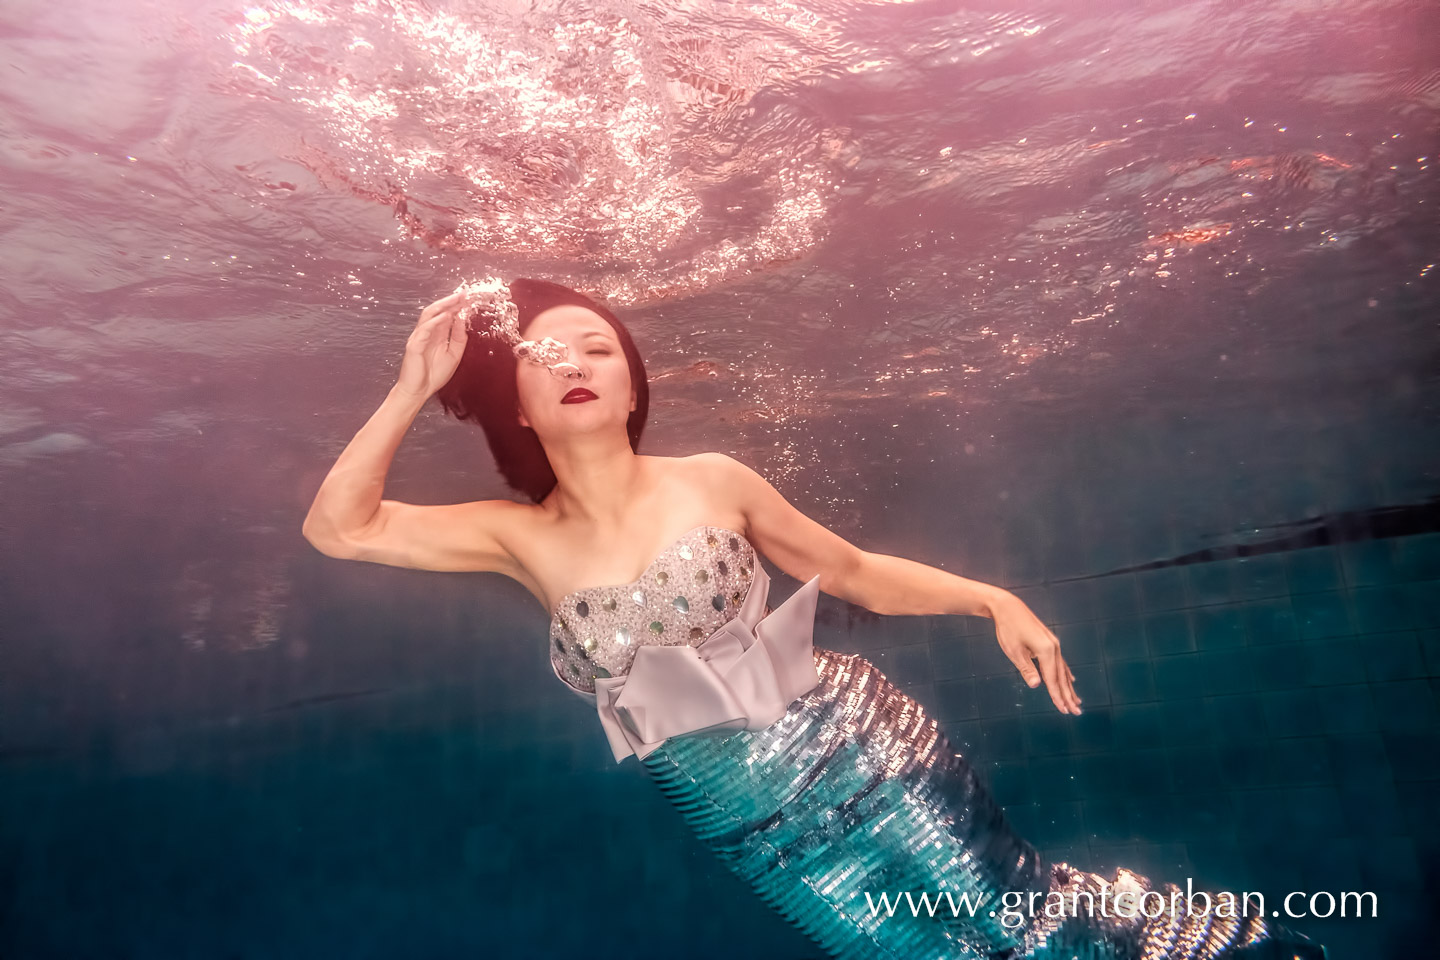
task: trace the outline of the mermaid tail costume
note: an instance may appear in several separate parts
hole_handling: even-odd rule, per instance
[[[1055,958],[1131,960],[1324,958],[1323,948],[1234,903],[1210,896],[1211,910],[1186,911],[1186,892],[1124,870],[1109,878],[1041,860],[1034,848],[1014,832],[975,771],[926,713],[863,658],[812,647],[819,578],[812,578],[774,611],[767,605],[769,579],[749,541],[737,532],[709,525],[693,528],[663,550],[639,578],[629,584],[589,588],[562,598],[550,628],[552,668],[567,687],[593,704],[618,762],[633,754],[698,835],[736,875],[833,957],[906,960]]]

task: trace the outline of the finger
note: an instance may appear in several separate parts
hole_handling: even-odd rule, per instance
[[[415,332],[425,338],[442,325],[456,319],[458,315],[451,311],[446,310],[436,314],[418,324]]]
[[[465,296],[464,291],[458,291],[429,304],[421,312],[419,321],[423,322],[448,306],[457,305]]]
[[[1007,657],[1017,668],[1028,686],[1032,688],[1036,687],[1040,680],[1040,676],[1033,665],[1029,656],[1012,650],[1007,647],[1001,647]]]
[[[1068,681],[1067,686],[1075,704],[1077,716],[1079,714],[1081,705],[1083,700],[1079,695],[1075,688],[1075,676],[1066,663],[1065,668]]]
[[[1078,715],[1080,711],[1078,697],[1075,693],[1073,686],[1073,675],[1059,652],[1057,640],[1057,646],[1053,654],[1053,658],[1059,691],[1063,705],[1062,710],[1067,713]]]
[[[1039,655],[1041,670],[1045,680],[1047,691],[1058,710],[1063,713],[1069,713],[1070,709],[1065,697],[1061,684],[1056,655],[1049,651],[1042,651]]]
[[[1066,658],[1061,655],[1060,662],[1060,669],[1063,669],[1066,680],[1066,690],[1070,696],[1070,701],[1074,706],[1074,713],[1078,718],[1080,714],[1080,695],[1076,691],[1076,675],[1072,669],[1070,669],[1070,664],[1066,664]]]
[[[443,324],[448,323],[451,318],[448,313],[441,313],[419,322],[409,337],[409,345],[416,347],[423,347],[432,341],[439,327]]]
[[[457,313],[453,318],[449,329],[448,338],[448,342],[452,345],[458,343],[463,346],[465,342],[467,334],[467,321]]]

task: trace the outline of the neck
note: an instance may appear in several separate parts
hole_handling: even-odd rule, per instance
[[[603,533],[622,533],[625,523],[650,481],[642,459],[633,452],[626,432],[607,431],[602,434],[575,437],[556,449],[546,448],[547,456],[557,479],[557,485],[545,502],[559,520],[580,522]]]

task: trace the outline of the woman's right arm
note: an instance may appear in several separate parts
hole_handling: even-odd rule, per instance
[[[445,505],[418,505],[383,499],[384,483],[395,452],[425,401],[452,376],[465,346],[466,324],[459,314],[464,298],[456,293],[426,307],[408,341],[399,377],[382,404],[346,447],[322,483],[301,528],[306,539],[326,556],[428,570],[518,572],[518,563],[502,542],[503,531],[513,523],[523,506],[507,499]]]

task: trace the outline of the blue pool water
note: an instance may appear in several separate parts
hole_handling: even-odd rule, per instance
[[[652,379],[646,455],[724,451],[763,473],[795,506],[854,544],[1014,589],[1059,636],[1086,711],[1069,718],[1020,680],[981,618],[883,616],[823,595],[815,643],[864,655],[930,711],[987,779],[1017,829],[1047,857],[1219,891],[1375,893],[1379,916],[1290,919],[1338,960],[1429,956],[1440,866],[1434,811],[1440,774],[1440,497],[1433,170],[1440,97],[1431,8],[1398,0],[1338,8],[1294,3],[1040,4],[977,11],[946,5],[535,4],[465,2],[40,4],[22,0],[0,11],[0,185],[0,958],[561,957],[819,957],[817,950],[724,870],[634,764],[615,765],[595,717],[549,672],[545,613],[521,585],[495,575],[433,573],[329,560],[303,541],[299,524],[334,458],[386,394],[418,309],[472,275],[544,276],[604,295],[635,334]],[[479,433],[429,404],[397,455],[385,496],[425,504],[509,496]],[[778,598],[798,585],[767,560]]]

